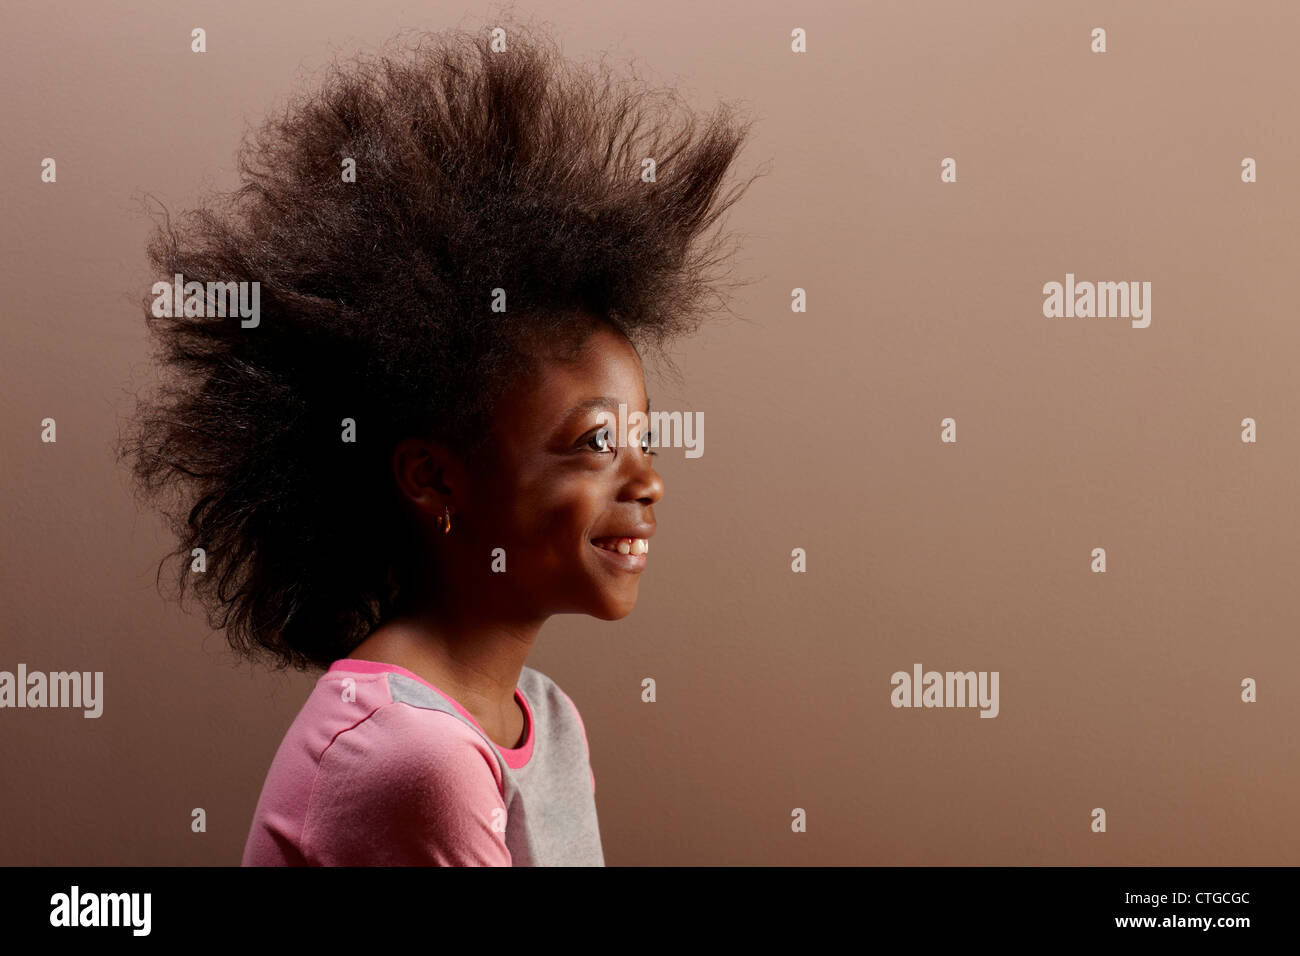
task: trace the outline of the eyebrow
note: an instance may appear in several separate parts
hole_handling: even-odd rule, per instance
[[[564,416],[565,421],[577,414],[596,408],[606,409],[616,412],[620,403],[618,399],[605,396],[601,396],[582,401],[569,409]],[[647,394],[645,414],[650,415],[650,400]]]

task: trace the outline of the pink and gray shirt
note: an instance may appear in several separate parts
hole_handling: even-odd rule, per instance
[[[320,679],[284,737],[269,771],[257,805],[242,861],[244,866],[489,865],[510,866],[604,866],[585,728],[575,704],[548,676],[524,666],[515,692],[528,718],[523,745],[513,749],[497,746],[460,704],[404,667],[354,659],[335,661]]]

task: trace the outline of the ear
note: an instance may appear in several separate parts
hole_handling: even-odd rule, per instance
[[[399,441],[394,450],[391,462],[393,475],[401,498],[411,507],[431,517],[441,515],[446,506],[456,510],[458,501],[465,497],[465,472],[458,458],[444,446],[426,439],[409,437]]]

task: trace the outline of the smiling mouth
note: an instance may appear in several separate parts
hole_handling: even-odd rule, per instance
[[[648,554],[648,539],[642,538],[620,537],[605,537],[593,539],[591,543],[599,549],[625,555],[631,555],[636,556]]]
[[[645,568],[647,560],[648,539],[623,537],[593,539],[590,543],[601,556],[600,560],[606,563],[617,571],[633,574],[640,574]]]

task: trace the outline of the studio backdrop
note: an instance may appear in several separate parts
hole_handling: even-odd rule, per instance
[[[670,0],[655,5],[558,3],[532,9],[573,60],[619,63],[649,87],[674,87],[700,112],[732,102],[755,122],[732,173],[753,181],[724,224],[736,241],[729,306],[673,348],[676,376],[647,364],[647,393],[694,430],[655,460],[665,488],[635,610],[617,622],[564,614],[546,624],[527,663],[563,686],[584,719],[607,864],[1289,865],[1300,862],[1297,614],[1300,326],[1294,313],[1300,183],[1295,60],[1300,20],[1293,2],[706,3]],[[155,280],[144,255],[155,212],[192,209],[206,192],[236,189],[239,140],[335,58],[375,49],[400,31],[492,30],[498,11],[475,3],[39,3],[7,3],[1,40],[0,237],[0,864],[238,865],[267,766],[319,675],[242,664],[196,605],[174,603],[157,563],[176,544],[160,516],[140,503],[116,447],[138,399],[160,383],[142,304]]]

